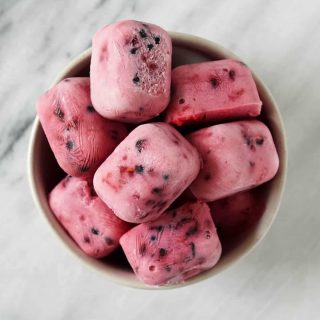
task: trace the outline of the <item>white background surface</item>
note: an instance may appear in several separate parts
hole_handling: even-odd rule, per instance
[[[41,319],[204,319],[309,319],[320,319],[320,235],[319,191],[320,131],[320,1],[268,1],[264,0],[222,1],[152,1],[104,0],[84,1],[0,0],[0,98],[0,246],[0,320]],[[289,152],[289,172],[286,191],[278,217],[267,237],[255,251],[225,272],[207,281],[188,287],[169,291],[153,292],[126,288],[112,283],[81,264],[59,242],[34,207],[28,188],[26,172],[26,152],[32,121],[35,115],[34,104],[37,96],[49,86],[55,76],[71,59],[90,45],[91,37],[95,30],[105,24],[124,18],[138,19],[158,24],[166,29],[195,34],[217,42],[239,55],[268,85],[281,109],[287,131]]]

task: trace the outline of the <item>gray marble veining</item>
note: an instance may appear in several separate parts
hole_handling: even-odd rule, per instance
[[[68,1],[48,1],[34,0],[16,1],[2,0],[0,4],[0,98],[0,208],[0,319],[100,319],[105,318],[126,319],[162,318],[189,319],[319,319],[320,286],[319,197],[320,172],[318,163],[320,158],[319,132],[320,126],[319,60],[320,52],[320,2],[313,0],[308,1],[234,0],[223,1],[197,0],[172,1],[122,0]],[[59,71],[74,57],[90,45],[94,30],[106,24],[126,17],[156,23],[169,30],[191,33],[210,39],[232,50],[254,69],[270,88],[281,109],[288,135],[289,160],[289,172],[286,191],[279,215],[268,236],[254,252],[225,272],[210,280],[182,289],[160,292],[140,291],[115,285],[83,266],[61,246],[35,208],[28,190],[26,171],[26,155],[31,126],[35,113],[35,101],[38,95],[46,90]]]

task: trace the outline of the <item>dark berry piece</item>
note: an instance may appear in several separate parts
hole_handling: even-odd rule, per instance
[[[252,139],[248,137],[246,139],[246,143],[249,147],[252,143]]]
[[[229,77],[233,82],[235,79],[235,74],[236,74],[234,70],[230,70],[229,73]]]
[[[254,151],[255,149],[253,138],[246,135],[242,136],[244,137],[245,141],[248,146],[249,147],[251,148],[249,149]]]
[[[185,99],[181,98],[181,100],[180,98],[178,102],[180,103],[178,104],[182,104],[185,103]]]
[[[88,105],[90,106],[87,106],[87,111],[91,113],[95,112],[95,110],[93,106],[92,105]]]
[[[155,38],[154,36],[155,43],[158,44],[160,43],[160,38],[161,37],[157,36]]]
[[[253,142],[253,139],[245,133],[242,134],[245,141],[248,146],[252,146]]]
[[[144,112],[144,107],[139,107],[139,112]]]
[[[156,230],[159,232],[163,231],[164,227],[162,225],[158,225],[160,226],[157,226]]]
[[[136,54],[136,53],[138,49],[139,48],[135,47],[131,49],[130,52],[132,54]]]
[[[165,181],[169,180],[169,176],[170,175],[166,174],[164,176],[163,174],[163,178]]]
[[[157,237],[155,235],[151,235],[150,239],[151,241],[155,241]]]
[[[66,142],[66,147],[68,150],[72,150],[74,147],[74,142],[69,140]]]
[[[255,141],[256,144],[258,145],[262,145],[264,141],[264,139],[262,138],[257,138]]]
[[[144,29],[140,29],[139,33],[141,37],[142,38],[146,38],[147,36],[147,35]]]
[[[155,266],[154,265],[150,265],[149,267],[149,271],[153,272],[155,270]]]
[[[255,162],[253,161],[249,161],[250,166],[253,167],[255,166]]]
[[[217,88],[219,86],[219,82],[218,79],[214,78],[213,77],[210,81],[213,88]]]
[[[146,245],[145,243],[144,243],[140,245],[139,250],[139,254],[142,256],[144,256],[146,252],[146,248],[147,250]]]
[[[154,47],[153,44],[148,44],[147,47],[149,51]]]
[[[207,181],[209,181],[211,178],[211,174],[210,173],[206,173],[204,176],[204,180]]]
[[[193,259],[194,258],[196,253],[196,248],[194,243],[192,242],[190,243],[192,255]]]
[[[159,256],[162,257],[166,255],[167,254],[167,250],[163,248],[160,248],[159,251]]]
[[[131,45],[134,46],[138,43],[138,41],[137,36],[134,36],[131,41]]]
[[[105,243],[109,246],[111,246],[115,243],[114,242],[111,238],[107,237],[104,238]]]
[[[139,173],[137,174],[142,174],[144,171],[144,167],[141,165],[136,165],[135,168],[135,172]]]
[[[92,234],[97,235],[99,235],[99,230],[93,227],[91,229]]]
[[[144,149],[145,145],[146,139],[140,139],[136,142],[135,146],[139,153],[141,153],[142,149]]]
[[[60,107],[59,107],[55,109],[54,113],[58,118],[63,119],[65,114],[64,113],[61,109]]]
[[[188,237],[197,233],[198,231],[198,227],[199,226],[195,225],[191,227],[187,230],[186,235]]]
[[[137,74],[136,74],[132,81],[136,84],[140,82],[140,79]]]
[[[156,187],[152,189],[152,193],[160,195],[159,194],[163,191],[161,190],[163,189]]]
[[[84,242],[86,243],[90,243],[90,238],[87,236],[84,237]]]
[[[170,272],[171,270],[171,266],[167,265],[165,267],[165,271]]]

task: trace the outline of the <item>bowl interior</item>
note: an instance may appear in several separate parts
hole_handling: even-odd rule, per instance
[[[148,288],[136,278],[120,249],[104,259],[93,259],[83,253],[68,235],[55,218],[48,205],[47,196],[52,189],[65,175],[58,165],[49,146],[38,119],[36,118],[31,136],[29,152],[29,175],[31,188],[35,202],[57,235],[70,250],[83,261],[100,271],[113,280],[122,284],[140,288]],[[264,211],[259,221],[242,239],[231,245],[214,268],[188,280],[184,283],[176,286],[184,286],[205,279],[218,273],[236,261],[254,247],[265,235],[269,229],[277,213],[280,203],[285,181],[286,165],[286,149],[283,125],[279,111],[270,93],[259,78],[254,75],[260,97],[263,102],[263,112],[259,118],[268,125],[272,133],[280,159],[280,167],[275,179],[259,187],[259,193],[263,196],[265,204]],[[215,43],[193,36],[170,32],[173,43],[173,66],[191,63],[228,58],[239,59],[235,55]],[[89,76],[91,49],[88,49],[71,62],[56,79],[53,84],[67,77],[82,76]]]

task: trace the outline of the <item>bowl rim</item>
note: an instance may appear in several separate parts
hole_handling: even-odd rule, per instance
[[[35,167],[34,163],[35,153],[35,144],[41,124],[37,115],[34,120],[29,140],[27,160],[27,171],[30,191],[34,202],[38,211],[40,211],[42,216],[52,231],[64,246],[68,247],[67,251],[70,252],[85,264],[90,266],[91,269],[97,270],[109,279],[115,283],[134,288],[141,289],[171,289],[188,286],[210,278],[216,275],[234,265],[251,252],[258,246],[269,231],[279,211],[285,189],[287,174],[288,152],[287,153],[286,133],[282,117],[278,106],[269,89],[259,76],[250,68],[255,80],[265,92],[276,113],[280,135],[280,139],[282,159],[282,173],[280,177],[279,186],[280,191],[273,214],[268,224],[259,238],[255,239],[255,242],[246,246],[241,252],[237,252],[220,267],[219,265],[184,282],[176,285],[166,286],[148,286],[138,280],[133,281],[105,271],[105,268],[100,268],[95,265],[88,259],[84,259],[68,245],[64,239],[59,234],[50,221],[45,209],[38,194],[38,189],[35,177]],[[197,47],[200,52],[207,53],[212,55],[218,53],[231,59],[242,60],[232,52],[218,44],[210,40],[190,34],[168,31],[171,38],[175,45],[190,47],[191,44]],[[73,69],[91,56],[91,47],[90,47],[71,60],[55,78],[50,87],[61,81]]]

